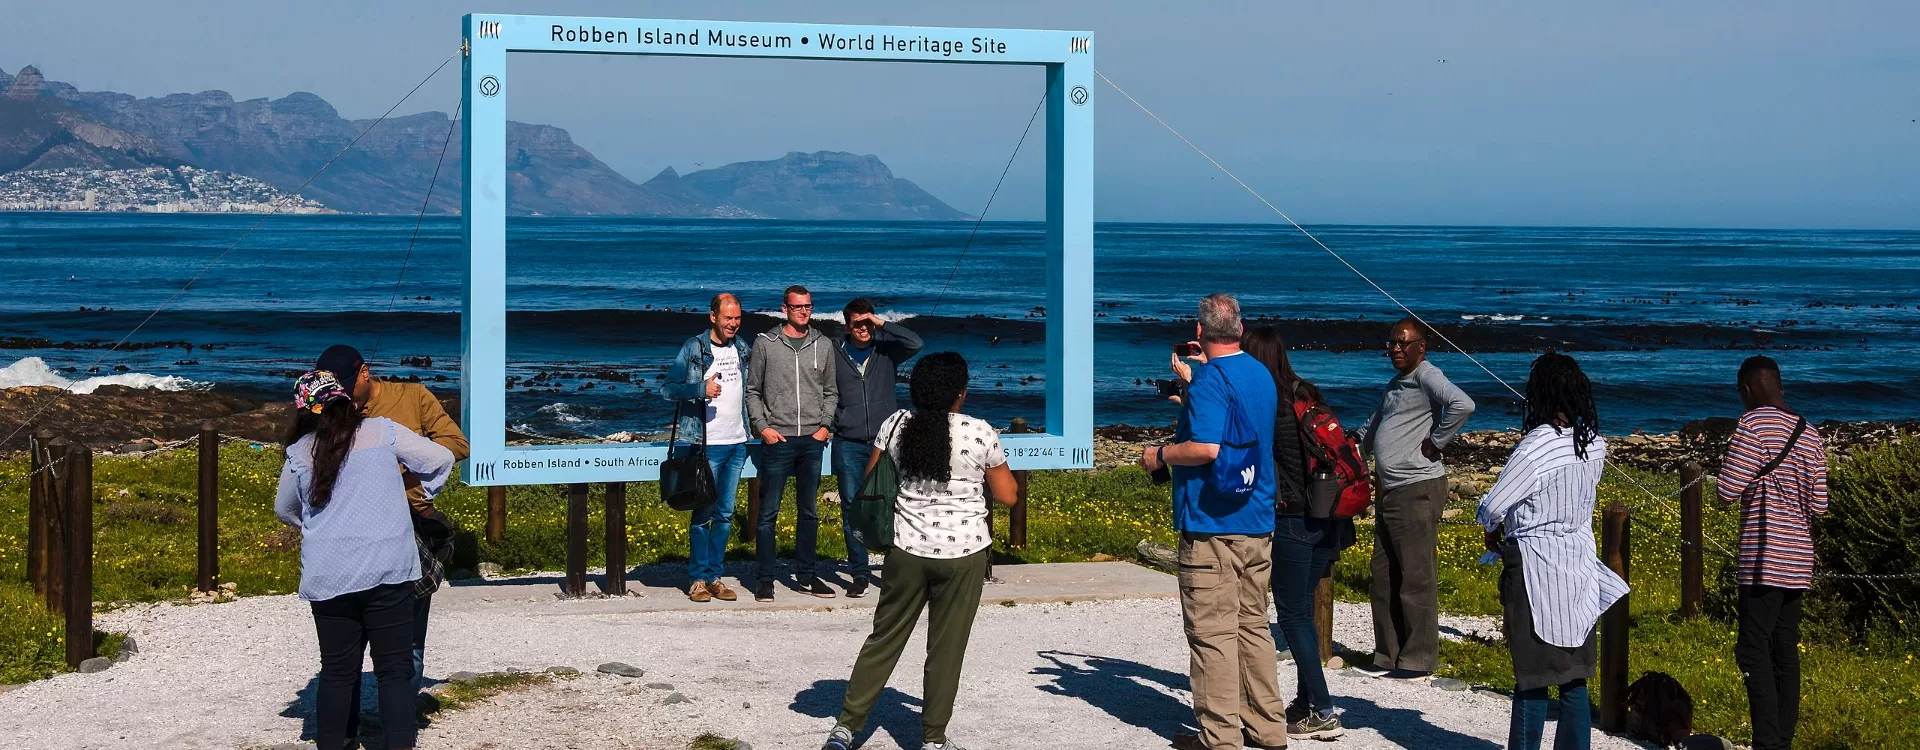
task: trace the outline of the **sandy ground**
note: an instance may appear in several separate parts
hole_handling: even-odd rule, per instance
[[[693,611],[605,611],[606,602],[555,600],[548,597],[452,601],[434,611],[427,674],[438,679],[460,670],[478,672],[572,666],[587,673],[444,716],[421,735],[420,748],[681,748],[703,731],[746,740],[759,750],[817,748],[835,718],[853,660],[872,615],[840,598],[813,609],[768,610],[717,604]],[[258,748],[311,737],[312,678],[318,662],[308,608],[291,596],[198,606],[152,605],[106,614],[104,625],[134,634],[142,654],[98,675],[67,674],[0,694],[0,748]],[[1186,659],[1177,602],[1164,598],[1001,606],[991,585],[975,629],[951,735],[969,748],[1163,748],[1170,736],[1191,726]],[[1330,685],[1350,732],[1331,747],[1444,749],[1504,747],[1508,703],[1500,697],[1380,680],[1342,670],[1329,672]],[[919,748],[918,702],[924,641],[915,637],[876,709],[865,748]],[[1367,607],[1341,604],[1336,611],[1336,642],[1366,646],[1372,641]],[[621,661],[647,670],[639,680],[594,673],[596,665]],[[1442,629],[1454,633],[1491,628],[1484,620],[1449,617]],[[1636,748],[1628,741],[1595,734],[1596,748]],[[1281,668],[1282,692],[1293,693],[1293,666]],[[669,705],[666,698],[677,691],[691,702]]]

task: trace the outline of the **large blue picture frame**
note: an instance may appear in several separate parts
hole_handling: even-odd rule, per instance
[[[467,256],[462,313],[462,412],[473,450],[462,474],[469,484],[484,486],[656,480],[668,447],[661,443],[610,443],[509,446],[506,439],[507,220],[506,101],[512,90],[507,53],[610,54],[1027,65],[1043,67],[1046,90],[1046,432],[1003,436],[1012,469],[1090,468],[1093,464],[1093,113],[1094,71],[1091,32],[984,29],[472,14],[463,17],[463,230]]]

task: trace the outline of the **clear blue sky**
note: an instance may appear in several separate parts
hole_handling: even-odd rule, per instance
[[[1304,223],[1920,228],[1920,5],[1909,2],[1272,2],[1268,3],[1078,2],[645,2],[111,2],[14,3],[0,17],[0,66],[38,65],[53,80],[146,96],[221,88],[242,99],[314,91],[351,117],[374,117],[458,45],[458,16],[468,11],[1093,30],[1098,66]],[[870,153],[964,211],[979,212],[1041,90],[1037,68],[521,55],[514,58],[514,119],[555,124],[637,182],[670,165],[683,170],[818,148]],[[1097,219],[1153,221],[1271,221],[1274,217],[1117,95],[1097,96]],[[1041,195],[1038,141],[1030,141],[989,218],[1034,218]],[[402,110],[450,109],[459,95],[455,65]]]

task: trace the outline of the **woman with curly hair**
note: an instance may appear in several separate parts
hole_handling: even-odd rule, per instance
[[[959,413],[967,395],[968,365],[959,353],[943,352],[923,356],[910,375],[911,412],[898,411],[881,424],[867,471],[871,473],[885,450],[896,463],[900,479],[894,525],[894,549],[886,555],[872,633],[865,641],[852,672],[840,716],[822,750],[849,750],[888,680],[923,610],[930,607],[922,718],[924,750],[962,750],[946,737],[973,620],[978,608],[992,541],[988,497],[1008,507],[1016,502],[1016,487],[996,430],[987,422]]]
[[[1480,501],[1477,518],[1486,531],[1486,546],[1505,560],[1498,584],[1504,611],[1504,627],[1515,673],[1508,747],[1517,750],[1538,750],[1542,745],[1550,687],[1559,689],[1560,716],[1553,746],[1559,750],[1582,750],[1590,744],[1590,706],[1585,681],[1595,673],[1595,624],[1604,611],[1627,592],[1629,586],[1599,560],[1592,528],[1597,489],[1604,467],[1606,445],[1600,433],[1590,382],[1573,358],[1549,351],[1534,362],[1526,388],[1524,434],[1494,486]]]

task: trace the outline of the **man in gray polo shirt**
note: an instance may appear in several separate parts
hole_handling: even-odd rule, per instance
[[[1440,516],[1448,495],[1448,478],[1440,452],[1459,432],[1476,408],[1474,402],[1427,359],[1426,326],[1413,319],[1404,319],[1393,325],[1387,345],[1389,359],[1399,373],[1388,384],[1381,403],[1357,435],[1362,450],[1374,457],[1379,498],[1376,507],[1370,593],[1376,642],[1373,669],[1361,668],[1370,675],[1409,679],[1423,679],[1438,667],[1437,539]]]

